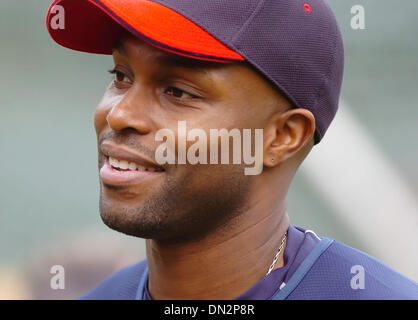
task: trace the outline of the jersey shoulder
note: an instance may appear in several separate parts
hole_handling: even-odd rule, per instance
[[[140,278],[147,266],[146,259],[124,268],[117,272],[111,275],[96,287],[79,298],[81,300],[131,300],[135,299]]]
[[[330,246],[320,256],[296,288],[288,297],[288,299],[317,299],[354,300],[372,299],[381,300],[385,299],[398,300],[418,300],[418,284],[414,281],[409,279],[373,257],[361,251],[334,240]]]

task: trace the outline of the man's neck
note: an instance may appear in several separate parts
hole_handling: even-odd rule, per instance
[[[289,218],[286,213],[285,201],[276,202],[275,209],[268,208],[265,201],[258,201],[225,228],[228,232],[222,231],[214,233],[204,239],[197,242],[182,244],[162,244],[152,240],[146,240],[148,266],[149,270],[149,281],[148,285],[150,294],[153,299],[233,299],[248,290],[265,275],[279,247],[281,240],[289,225]],[[283,251],[276,264],[275,269],[283,265]]]

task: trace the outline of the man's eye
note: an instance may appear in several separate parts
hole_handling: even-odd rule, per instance
[[[129,78],[122,72],[118,70],[115,69],[111,70],[108,72],[114,75],[114,80],[117,82],[129,82]]]
[[[176,98],[184,98],[188,99],[192,98],[196,98],[197,97],[184,91],[175,87],[168,87],[165,92],[165,94],[167,94]]]

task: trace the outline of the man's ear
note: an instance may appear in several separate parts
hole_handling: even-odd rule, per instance
[[[264,129],[264,155],[263,162],[266,167],[273,167],[283,162],[297,153],[312,139],[315,131],[315,119],[312,113],[306,109],[298,108],[296,109],[290,109],[284,112],[278,113],[273,116]]]

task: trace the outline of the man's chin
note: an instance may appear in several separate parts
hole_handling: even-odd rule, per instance
[[[157,238],[164,237],[165,232],[162,230],[163,220],[166,228],[166,223],[170,224],[167,218],[159,215],[163,212],[169,211],[172,218],[172,211],[166,207],[167,199],[164,188],[164,184],[160,187],[160,183],[149,185],[116,186],[107,184],[101,181],[100,186],[100,215],[103,222],[110,228],[116,231],[132,236],[143,238]]]
[[[127,235],[133,236],[141,238],[149,238],[152,234],[149,229],[147,232],[143,221],[146,220],[138,214],[138,210],[134,208],[130,208],[125,205],[110,205],[109,203],[105,204],[105,205],[101,203],[100,208],[100,214],[101,218],[105,225],[114,230],[123,233]]]
[[[219,172],[211,182],[203,183],[199,173],[186,175],[179,179],[167,178],[161,183],[135,188],[110,187],[102,183],[100,197],[100,212],[103,222],[110,228],[119,232],[136,237],[176,243],[201,240],[219,228],[223,228],[233,218],[238,215],[248,199],[248,195],[250,188],[249,179],[240,172]]]

